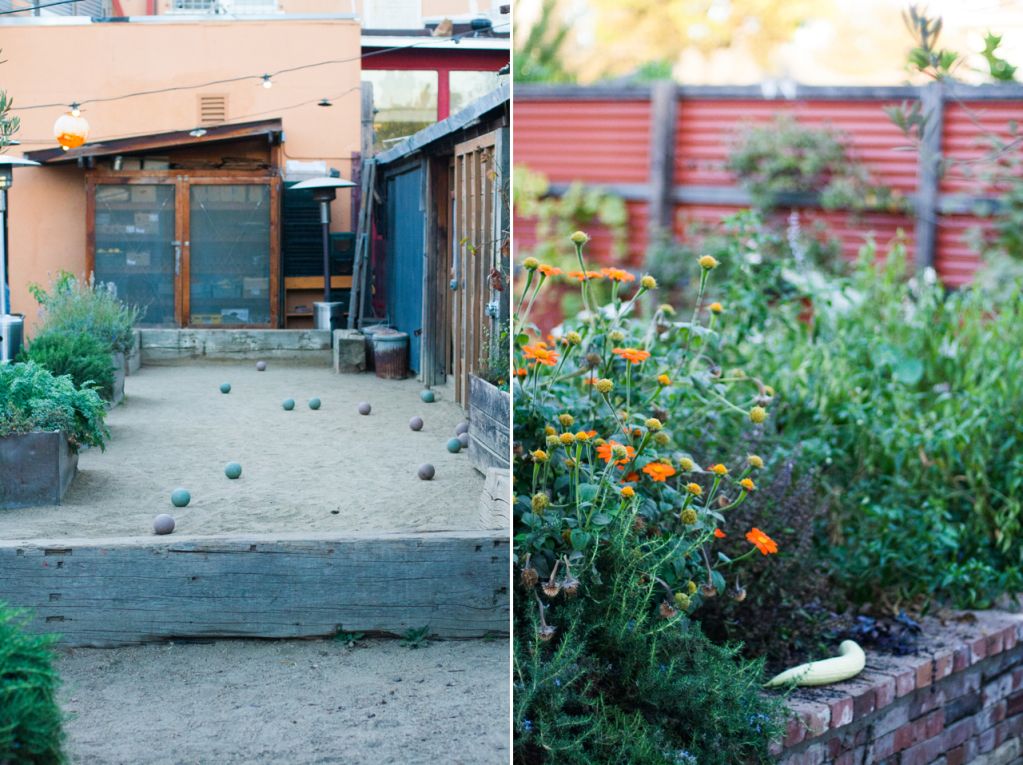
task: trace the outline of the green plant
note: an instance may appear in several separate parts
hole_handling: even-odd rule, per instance
[[[557,18],[558,5],[556,0],[543,0],[540,9],[540,16],[525,35],[516,35],[516,39],[522,39],[522,44],[517,46],[513,60],[515,83],[543,82],[550,83],[568,83],[574,81],[574,76],[565,68],[563,50],[571,27],[563,21]]]
[[[98,393],[90,388],[77,388],[69,376],[56,377],[43,367],[33,362],[0,365],[0,437],[39,431],[64,431],[74,449],[82,445],[103,447],[109,434],[104,425],[106,409]]]
[[[20,612],[12,610],[0,601],[0,762],[16,765],[58,765],[66,761],[63,751],[62,715],[56,696],[59,678],[54,666],[53,637],[33,635],[26,630],[27,617]]]
[[[997,305],[979,288],[948,294],[930,271],[910,278],[903,244],[895,243],[879,269],[874,245],[866,246],[854,275],[821,286],[807,285],[812,302],[812,322],[774,320],[762,338],[747,337],[745,352],[759,363],[779,390],[773,423],[777,436],[793,444],[804,441],[804,458],[821,466],[823,482],[832,500],[830,521],[821,533],[836,575],[848,599],[886,609],[921,608],[934,597],[963,606],[990,606],[1000,595],[1023,589],[1023,458],[1018,448],[1023,433],[1012,413],[1023,404],[1023,360],[1017,350],[1023,343],[1023,294],[1018,289]],[[797,315],[803,304],[775,305],[774,314]]]
[[[506,321],[499,324],[496,334],[492,333],[489,323],[485,323],[483,329],[483,337],[477,375],[504,391],[509,390],[510,374],[510,324]]]
[[[400,644],[405,647],[412,649],[416,649],[427,646],[431,628],[427,625],[419,628],[411,628],[403,634]]]
[[[63,332],[71,335],[86,334],[93,336],[114,352],[127,352],[133,344],[133,328],[142,315],[137,307],[128,306],[119,300],[109,286],[91,281],[81,281],[72,274],[62,271],[51,283],[49,293],[37,284],[30,285],[30,291],[41,306],[43,321],[40,332]]]
[[[739,131],[730,149],[727,166],[750,194],[755,206],[766,210],[784,204],[786,196],[819,194],[821,205],[826,209],[846,209],[856,211],[878,209],[892,211],[908,209],[906,201],[898,192],[876,182],[864,165],[850,156],[845,136],[830,128],[817,128],[800,125],[791,115],[781,114],[771,123],[747,125]]]
[[[355,647],[357,643],[364,639],[365,634],[361,632],[350,632],[344,631],[341,625],[338,625],[337,630],[334,636],[334,640],[344,645],[349,648]]]
[[[93,387],[107,402],[113,398],[114,370],[109,347],[93,336],[86,334],[70,334],[63,330],[48,330],[36,336],[26,350],[22,352],[20,360],[34,362],[50,371],[55,376],[69,375],[77,387]]]
[[[659,288],[653,276],[639,278],[620,268],[588,271],[583,255],[586,234],[572,234],[578,270],[565,275],[576,283],[583,312],[567,324],[553,348],[528,321],[538,293],[561,273],[531,257],[521,263],[527,275],[513,327],[518,384],[515,393],[515,541],[522,595],[516,597],[516,641],[535,648],[521,683],[549,671],[542,664],[567,654],[578,694],[592,697],[583,709],[578,698],[535,696],[519,715],[534,722],[539,747],[521,755],[532,762],[547,750],[570,762],[597,761],[668,762],[676,751],[701,752],[707,762],[752,761],[766,752],[769,736],[753,737],[748,717],[759,698],[752,689],[714,710],[693,698],[694,717],[675,730],[680,688],[687,683],[715,684],[721,675],[754,678],[760,670],[723,660],[700,666],[692,655],[660,674],[668,656],[661,648],[704,652],[710,644],[696,633],[691,617],[704,602],[719,597],[741,598],[740,585],[728,586],[750,556],[777,554],[777,545],[762,529],[735,526],[733,514],[756,489],[764,459],[752,453],[721,463],[724,443],[708,443],[704,435],[713,423],[726,420],[755,431],[767,420],[772,397],[769,387],[753,376],[726,372],[719,367],[721,306],[711,300],[710,275],[720,264],[710,254],[697,259],[697,295],[690,320],[676,320],[673,307],[664,304],[644,320],[633,314],[641,298]],[[733,556],[725,555],[718,542],[730,532],[746,539],[745,549]],[[723,723],[734,700],[744,711]],[[730,735],[734,747],[721,750],[720,735]],[[715,748],[738,759],[712,759]]]

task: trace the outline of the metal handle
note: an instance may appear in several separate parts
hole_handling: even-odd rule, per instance
[[[183,246],[188,246],[190,242],[175,240],[171,242],[175,249],[175,276],[180,275],[180,270],[182,251]]]

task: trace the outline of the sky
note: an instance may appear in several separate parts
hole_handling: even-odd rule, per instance
[[[673,63],[673,74],[678,81],[694,84],[751,84],[774,78],[785,78],[808,84],[859,84],[886,85],[906,83],[905,55],[912,41],[899,15],[908,4],[905,0],[821,0],[812,4],[821,9],[786,42],[772,49],[767,63],[741,42],[728,49],[701,52],[696,45],[685,47]],[[931,15],[941,15],[944,21],[941,45],[964,53],[982,50],[984,35],[989,29],[1004,36],[999,55],[1020,67],[1023,80],[1023,0],[931,0],[923,4]],[[588,0],[560,0],[560,10],[572,24],[571,66],[585,83],[607,76],[608,56],[596,53],[601,21]],[[517,34],[532,24],[538,14],[541,0],[518,0],[514,5]],[[956,73],[960,79],[976,82],[985,79],[972,68],[984,66],[982,60],[974,55]],[[710,17],[719,21],[729,16],[730,0],[707,0]],[[687,29],[689,40],[698,41],[702,31],[698,22]],[[734,19],[734,23],[754,30],[748,19]],[[632,49],[640,56],[641,42]]]

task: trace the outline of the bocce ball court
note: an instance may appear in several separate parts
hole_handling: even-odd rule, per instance
[[[479,508],[485,478],[469,464],[465,451],[450,453],[446,444],[467,415],[442,386],[433,404],[421,401],[422,384],[414,380],[382,380],[371,374],[335,374],[329,366],[269,355],[266,371],[258,372],[253,360],[192,360],[171,365],[145,365],[128,379],[126,400],[107,415],[111,436],[106,451],[82,450],[77,476],[61,504],[0,512],[0,593],[12,604],[33,609],[40,629],[60,633],[68,645],[113,645],[171,638],[325,636],[338,630],[395,634],[426,625],[443,638],[507,634],[507,531],[490,529]],[[173,534],[154,535],[153,519],[164,512],[174,517]],[[187,507],[173,507],[170,494],[179,487],[189,491]],[[422,481],[417,473],[423,462],[435,466],[435,478]],[[224,472],[231,461],[241,465],[241,477],[231,480]],[[419,415],[423,428],[413,432],[408,421]],[[370,414],[359,414],[359,403],[370,403]],[[281,404],[288,398],[296,403],[289,412]],[[319,410],[307,405],[312,398],[320,399]]]

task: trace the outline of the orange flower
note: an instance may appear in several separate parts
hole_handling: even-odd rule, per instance
[[[635,490],[630,486],[624,486],[621,490],[622,497],[627,498],[633,498],[635,495]]]
[[[551,277],[559,275],[563,273],[561,268],[545,264],[541,264],[538,269],[540,273],[547,277]]]
[[[755,483],[749,478],[745,478],[740,481],[742,488],[749,492],[753,492],[756,488]]]
[[[516,369],[516,375],[521,378],[525,378],[528,374],[528,370],[524,367]]]
[[[605,276],[614,281],[623,282],[628,282],[635,281],[636,276],[622,269],[613,268],[603,269],[606,271]]]
[[[624,483],[634,482],[638,481],[640,477],[638,473],[634,471],[632,471],[622,479]]]
[[[643,467],[642,471],[651,477],[654,482],[664,482],[669,477],[675,474],[675,470],[672,466],[657,462],[652,462]]]
[[[657,379],[658,383],[662,386],[669,386],[672,382],[668,374],[660,374]]]
[[[649,358],[651,354],[647,351],[641,349],[631,348],[614,348],[613,353],[634,364],[639,364]]]
[[[600,278],[602,276],[600,272],[592,271],[582,272],[584,271],[571,271],[567,273],[567,277],[581,281],[588,279]]]
[[[548,349],[547,343],[540,341],[532,346],[527,345],[523,347],[523,351],[526,357],[530,359],[535,359],[536,364],[541,364],[549,366],[553,366],[557,363],[559,356],[556,350]]]
[[[714,533],[715,538],[724,538],[728,535],[719,528],[715,528]]]
[[[598,446],[597,451],[597,456],[602,459],[607,463],[612,462],[612,449],[616,446],[622,446],[618,442],[611,440]],[[615,464],[622,465],[627,464],[635,455],[635,449],[631,446],[625,446],[628,457],[624,460],[620,460]]]
[[[718,463],[707,468],[708,471],[721,476],[725,475],[729,472],[725,465]]]
[[[746,535],[747,541],[756,546],[764,556],[765,555],[779,552],[776,542],[758,528],[754,527]]]

